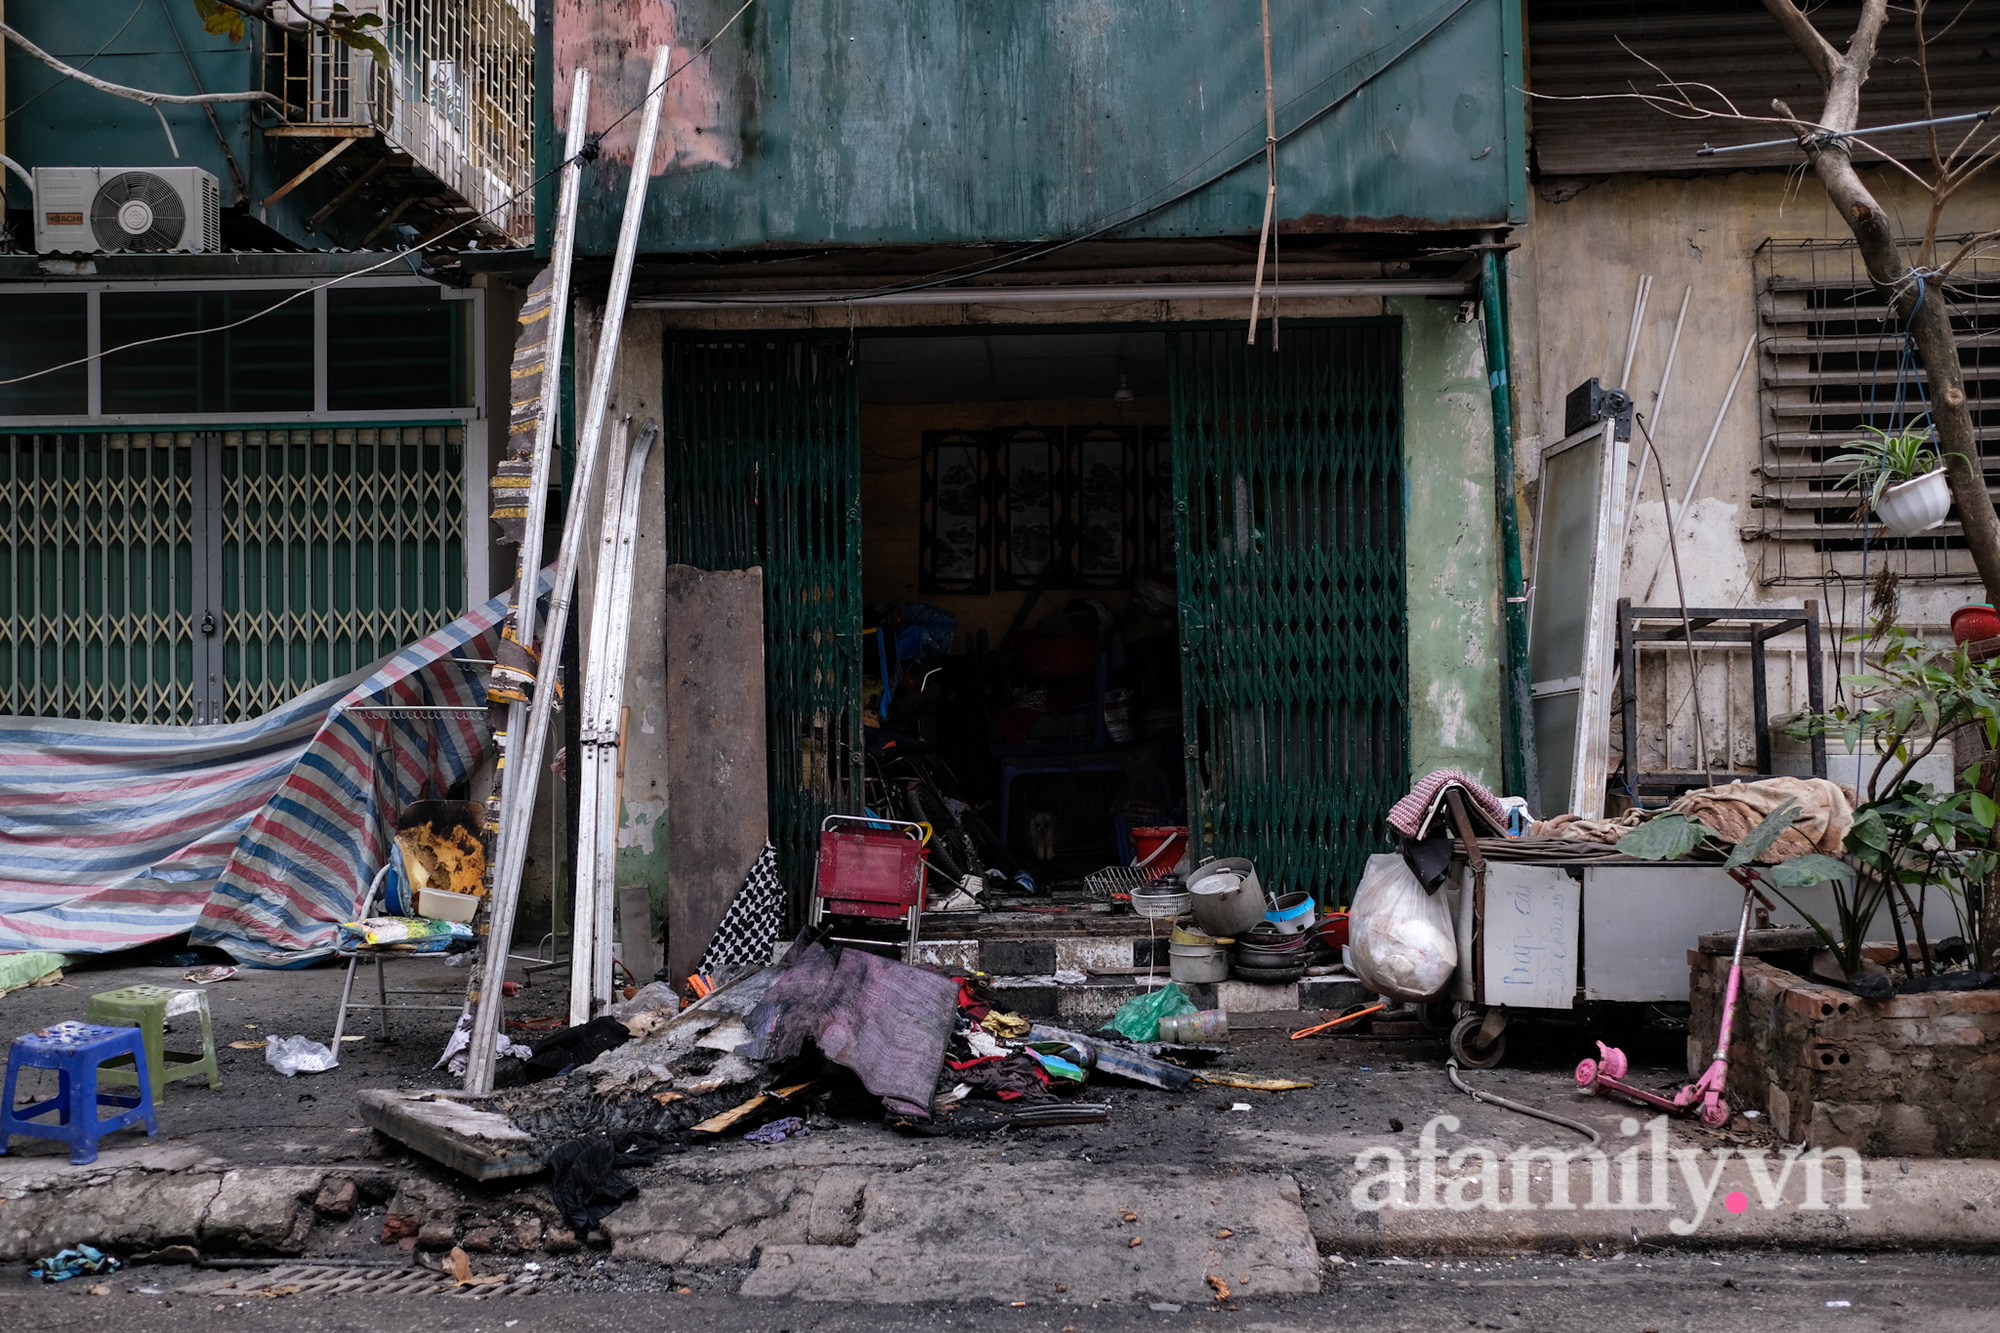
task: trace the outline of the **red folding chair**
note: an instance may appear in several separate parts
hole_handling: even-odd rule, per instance
[[[816,927],[828,916],[892,921],[902,917],[907,927],[905,959],[914,962],[924,901],[924,879],[927,857],[924,828],[912,822],[832,814],[823,821],[810,924]],[[885,941],[864,936],[829,936],[844,943],[880,943]]]

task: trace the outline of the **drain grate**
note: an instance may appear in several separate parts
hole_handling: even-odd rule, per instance
[[[499,1280],[463,1287],[433,1270],[414,1268],[365,1268],[302,1264],[276,1267],[254,1278],[243,1277],[230,1284],[236,1293],[259,1296],[320,1295],[373,1296],[448,1295],[488,1297],[529,1293],[535,1289],[535,1274],[498,1274]]]

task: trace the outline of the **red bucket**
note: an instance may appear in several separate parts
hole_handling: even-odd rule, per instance
[[[1993,638],[2000,635],[2000,613],[1990,604],[1974,604],[1960,608],[1951,615],[1950,624],[1955,643],[1962,644]]]
[[[1324,943],[1330,948],[1336,951],[1349,944],[1349,912],[1343,909],[1328,914],[1322,918],[1319,928]]]
[[[1172,872],[1185,855],[1188,831],[1187,826],[1148,826],[1131,828],[1130,833],[1133,854],[1132,865],[1143,868],[1149,879],[1158,879]]]

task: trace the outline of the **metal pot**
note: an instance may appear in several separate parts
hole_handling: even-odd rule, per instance
[[[1263,920],[1266,902],[1253,862],[1243,858],[1222,858],[1204,864],[1191,875],[1188,887],[1191,895],[1191,909],[1198,925],[1207,933],[1218,936],[1235,936],[1248,931]]]
[[[1306,956],[1303,951],[1292,949],[1272,949],[1240,943],[1233,950],[1233,961],[1239,967],[1262,969],[1302,968],[1306,965]]]
[[[1306,948],[1309,938],[1303,934],[1286,934],[1267,921],[1241,936],[1237,937],[1236,943],[1270,951],[1299,951]]]
[[[1258,967],[1237,962],[1231,967],[1232,974],[1236,979],[1257,984],[1287,984],[1298,981],[1304,976],[1305,967],[1302,962],[1282,967]]]
[[[1191,984],[1205,984],[1225,980],[1230,976],[1231,965],[1227,954],[1221,947],[1214,945],[1191,945],[1174,943],[1170,945],[1170,975],[1173,981]]]

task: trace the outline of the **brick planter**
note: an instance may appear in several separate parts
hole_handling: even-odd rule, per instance
[[[1851,1147],[1868,1156],[2000,1156],[2000,991],[1919,994],[1872,1001],[1817,984],[1760,958],[1745,957],[1726,1095],[1733,1110],[1756,1109],[1767,1115],[1780,1139],[1816,1148]],[[1712,1060],[1730,964],[1730,957],[1690,951],[1692,1007],[1688,1048],[1691,1076]]]

